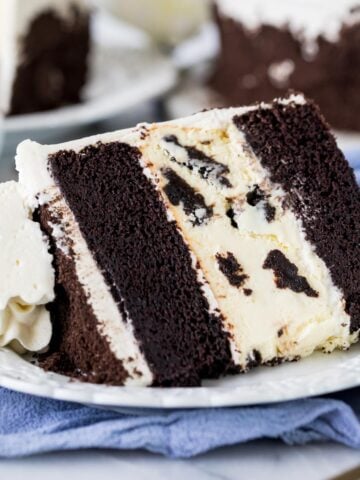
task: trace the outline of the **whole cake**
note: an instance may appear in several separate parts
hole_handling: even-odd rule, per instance
[[[90,45],[89,24],[90,12],[86,0],[0,0],[0,112],[9,115],[20,114],[51,109],[80,101],[82,89],[86,81],[87,69],[87,59]]]
[[[222,95],[224,102],[233,105],[247,104],[262,99],[268,100],[285,92],[290,87],[304,92],[319,104],[325,117],[334,128],[345,130],[360,131],[360,118],[358,113],[360,108],[360,0],[338,0],[334,1],[320,0],[215,0],[216,8],[216,18],[220,33],[221,49],[217,62],[216,70],[211,81],[212,87]]]
[[[86,381],[111,384],[177,386],[197,385],[204,379],[247,370],[261,364],[273,365],[307,356],[316,350],[346,349],[358,339],[360,324],[360,193],[354,175],[317,108],[301,95],[294,95],[271,104],[207,111],[188,118],[160,124],[142,124],[134,128],[52,146],[26,141],[19,146],[16,159],[20,185],[37,221],[49,239],[56,274],[55,301],[49,306],[53,328],[53,336],[47,353],[39,358],[44,368]]]

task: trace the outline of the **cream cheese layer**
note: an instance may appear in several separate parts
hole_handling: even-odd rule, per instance
[[[218,110],[199,115],[197,121],[152,126],[142,151],[144,160],[158,179],[158,188],[162,191],[164,202],[176,221],[185,239],[197,259],[225,319],[225,327],[231,335],[235,363],[245,368],[255,352],[260,352],[263,362],[270,362],[277,358],[291,359],[306,356],[319,349],[329,352],[336,348],[348,348],[357,337],[349,335],[350,317],[345,311],[345,305],[341,291],[334,285],[327,267],[306,239],[301,223],[286,204],[286,196],[280,185],[272,184],[266,171],[247,143],[244,136],[233,123],[234,110]],[[304,284],[302,289],[280,286],[276,262],[285,263],[287,268],[297,269],[297,279]],[[200,204],[190,212],[184,186],[175,196],[171,183],[182,185],[180,179]]]

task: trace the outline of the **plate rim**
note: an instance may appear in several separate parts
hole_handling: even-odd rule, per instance
[[[322,368],[318,369],[313,378],[312,382],[308,383],[309,375],[299,373],[276,382],[268,374],[269,379],[256,382],[246,382],[235,385],[216,385],[217,380],[213,380],[210,385],[206,384],[200,387],[165,388],[128,386],[122,387],[117,386],[97,385],[77,381],[52,372],[46,372],[39,367],[32,365],[24,359],[6,347],[0,348],[0,386],[23,393],[46,398],[83,404],[93,407],[116,409],[181,409],[236,407],[277,403],[327,394],[360,386],[360,344],[351,347],[352,355],[347,359],[348,352],[338,352],[331,354],[339,356],[336,376],[339,382],[334,382],[334,370],[331,363],[323,362]],[[13,361],[15,370],[19,372],[24,367],[39,379],[35,382],[26,381],[19,373],[10,375],[6,370]],[[317,352],[314,356],[302,360],[295,365],[303,365],[306,360],[310,365],[313,357],[326,358],[323,354]],[[262,369],[269,369],[272,367],[261,367],[243,376],[228,377],[232,379],[246,378]],[[274,367],[275,369],[283,368],[293,364],[289,363]],[[19,360],[26,363],[19,364]],[[332,364],[337,361],[333,358]]]

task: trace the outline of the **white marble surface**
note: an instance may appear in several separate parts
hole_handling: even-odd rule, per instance
[[[189,460],[173,460],[144,452],[90,451],[49,454],[18,460],[0,460],[0,474],[3,479],[7,474],[11,480],[35,479],[40,480],[61,480],[65,478],[81,480],[115,479],[130,480],[182,480],[185,478],[199,480],[240,480],[244,479],[263,480],[327,480],[357,466],[360,462],[359,452],[332,444],[291,447],[276,441],[262,441],[236,447],[226,448]]]

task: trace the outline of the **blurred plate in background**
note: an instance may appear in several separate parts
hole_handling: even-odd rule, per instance
[[[149,48],[139,49],[133,49],[117,47],[109,48],[96,46],[92,60],[93,64],[90,82],[86,89],[84,102],[75,105],[49,111],[24,115],[12,116],[5,119],[3,127],[6,133],[25,132],[58,128],[69,128],[102,120],[125,111],[131,107],[135,107],[148,100],[161,95],[174,86],[176,79],[176,74],[171,62],[154,49]]]
[[[34,137],[40,141],[45,138],[55,130],[68,130],[107,119],[113,116],[123,113],[165,93],[175,85],[177,78],[176,70],[169,58],[161,53],[157,48],[136,31],[108,15],[97,12],[94,23],[95,43],[91,57],[90,79],[84,93],[84,101],[79,104],[44,112],[7,117],[3,124],[3,130],[6,135],[14,137],[13,143],[28,137]]]

